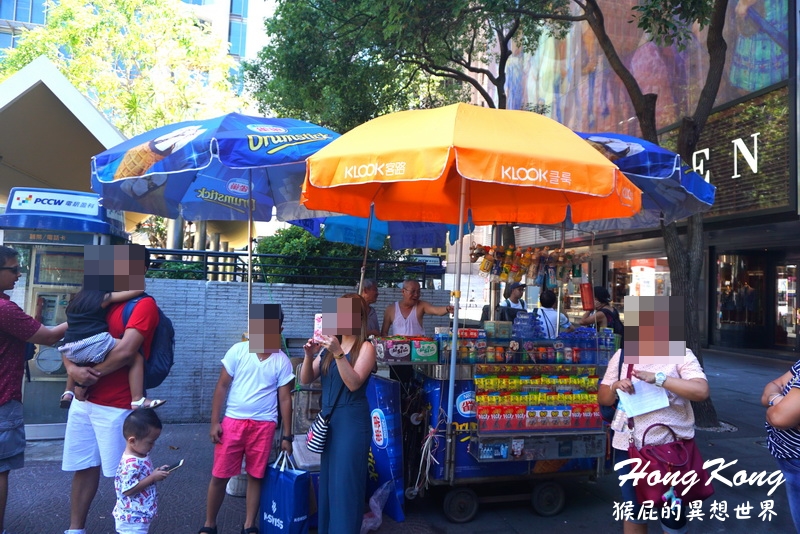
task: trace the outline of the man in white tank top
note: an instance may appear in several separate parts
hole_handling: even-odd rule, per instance
[[[426,301],[420,300],[420,284],[414,280],[406,280],[403,284],[401,300],[387,307],[385,311],[381,335],[387,336],[391,327],[392,335],[415,336],[424,336],[423,318],[425,314],[442,316],[453,312],[452,306],[435,306]]]

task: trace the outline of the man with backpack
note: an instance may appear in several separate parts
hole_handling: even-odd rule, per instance
[[[71,493],[69,534],[84,534],[87,515],[98,488],[101,470],[105,477],[114,477],[126,444],[122,431],[123,422],[130,411],[130,393],[127,365],[107,360],[92,367],[81,367],[63,358],[68,373],[79,385],[87,387],[86,401],[72,401],[69,411],[63,451],[62,470],[74,472]],[[108,308],[107,319],[110,334],[118,340],[122,351],[132,359],[141,350],[145,360],[149,359],[156,331],[159,325],[159,309],[152,297],[144,297],[136,302],[126,322],[123,317],[126,303],[113,304]],[[113,250],[113,259],[102,256],[97,265],[85,265],[85,273],[106,277],[113,276],[115,290],[144,290],[144,276],[149,264],[149,254],[143,245],[119,245],[108,247]]]

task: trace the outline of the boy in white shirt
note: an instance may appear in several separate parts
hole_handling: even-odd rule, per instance
[[[206,522],[198,533],[217,534],[216,519],[225,496],[225,489],[229,479],[240,473],[243,457],[247,474],[246,513],[242,534],[259,534],[256,525],[262,479],[265,474],[280,409],[282,428],[281,449],[291,455],[293,437],[291,433],[292,412],[291,383],[294,377],[289,359],[280,349],[283,314],[279,305],[251,304],[249,319],[249,340],[232,345],[222,360],[222,367],[212,402],[210,437],[215,446],[212,476],[208,489]],[[219,417],[227,397],[227,405],[224,418]]]

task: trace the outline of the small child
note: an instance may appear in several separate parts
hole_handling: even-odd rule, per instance
[[[150,525],[157,511],[157,493],[155,483],[166,479],[169,473],[167,464],[154,470],[149,454],[162,431],[162,424],[157,415],[151,408],[132,411],[126,418],[123,424],[123,432],[126,442],[126,448],[120,461],[115,478],[116,504],[112,512],[116,525],[117,534],[147,534]]]
[[[64,338],[65,344],[58,348],[66,358],[79,365],[89,365],[103,362],[119,342],[109,334],[106,319],[107,308],[110,304],[124,302],[142,295],[145,291],[137,290],[108,292],[84,287],[72,298],[66,309],[68,327]],[[144,397],[144,357],[138,352],[129,370],[129,385],[132,397],[131,408],[155,408],[166,402],[162,400],[149,400]],[[61,408],[68,408],[75,395],[76,384],[72,378],[68,378],[65,392],[61,395],[60,404]],[[83,396],[79,394],[78,399],[83,401]]]

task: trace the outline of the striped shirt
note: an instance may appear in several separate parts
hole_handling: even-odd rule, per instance
[[[800,430],[796,427],[791,428],[784,430],[777,429],[765,422],[768,438],[768,447],[773,457],[784,459],[795,459],[800,458]],[[800,389],[800,359],[791,368],[792,378],[783,389],[781,393],[786,396],[791,389],[796,388]]]

